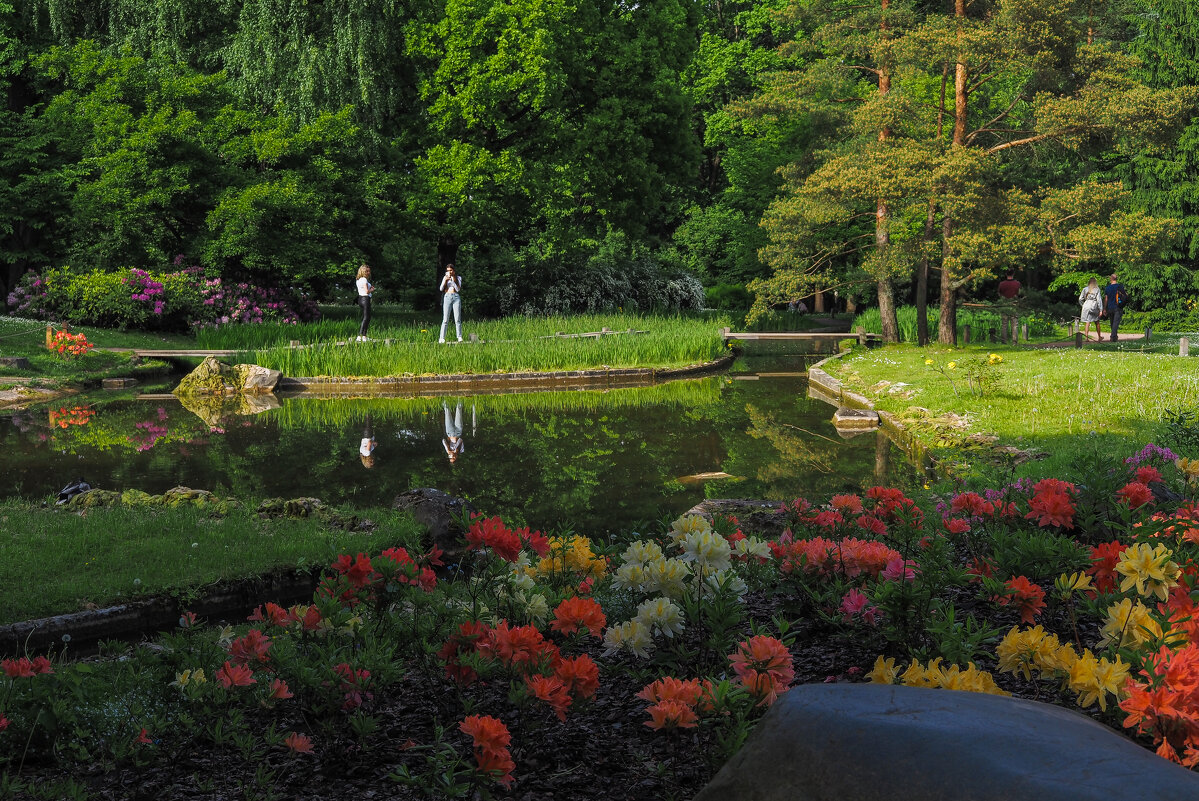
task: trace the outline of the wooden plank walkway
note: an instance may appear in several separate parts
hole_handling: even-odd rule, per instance
[[[734,332],[724,331],[722,337],[726,340],[732,339],[765,341],[774,340],[778,341],[793,340],[859,339],[863,335],[866,339],[881,340],[881,335],[870,333],[862,335],[849,332],[834,333],[790,332]]]

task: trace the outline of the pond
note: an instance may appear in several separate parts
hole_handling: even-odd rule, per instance
[[[329,503],[358,506],[389,505],[398,493],[413,487],[434,487],[469,498],[479,510],[545,529],[567,528],[593,534],[649,527],[666,516],[676,516],[706,497],[790,499],[802,494],[822,497],[883,481],[901,458],[892,455],[885,435],[870,433],[843,441],[831,426],[832,407],[807,397],[806,364],[820,356],[782,355],[742,356],[730,374],[632,389],[447,397],[347,399],[287,399],[261,413],[206,422],[172,398],[105,394],[77,396],[32,410],[0,413],[0,497],[44,498],[79,476],[104,489],[140,489],[156,494],[179,484],[247,498],[311,496]],[[170,392],[166,387],[142,389],[142,394]]]

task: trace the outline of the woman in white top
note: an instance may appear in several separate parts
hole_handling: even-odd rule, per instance
[[[458,402],[452,418],[448,405],[443,400],[445,437],[443,441],[443,447],[451,464],[456,462],[460,454],[464,452],[464,442],[462,436],[463,423],[462,419],[463,411],[462,403]]]
[[[446,328],[452,311],[456,329],[457,341],[462,343],[461,310],[461,304],[460,295],[462,280],[455,272],[453,264],[448,264],[439,288],[443,295],[443,319],[440,330],[439,343],[445,343]]]
[[[358,302],[362,312],[362,316],[359,333],[356,342],[368,341],[366,334],[371,320],[371,295],[373,291],[373,286],[370,281],[371,271],[370,267],[364,264],[358,269],[356,282],[358,294]]]
[[[1098,339],[1102,341],[1102,335],[1100,318],[1102,308],[1101,293],[1096,279],[1092,278],[1086,288],[1083,289],[1079,297],[1079,301],[1081,305],[1080,319],[1084,327],[1084,337],[1089,339],[1090,325],[1094,322]]]
[[[369,415],[366,418],[363,436],[360,443],[360,458],[363,466],[368,469],[374,468],[375,460],[373,454],[377,444],[373,431],[372,421]]]

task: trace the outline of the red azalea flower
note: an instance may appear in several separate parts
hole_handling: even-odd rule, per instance
[[[525,677],[526,685],[538,699],[547,702],[554,710],[561,721],[566,721],[566,711],[572,701],[568,690],[561,680],[555,676],[547,676],[536,674]]]
[[[1004,583],[1009,592],[1005,595],[996,597],[995,600],[1001,605],[1015,604],[1021,613],[1021,622],[1032,626],[1035,617],[1045,608],[1044,598],[1045,594],[1042,588],[1023,576],[1015,576]]]
[[[1115,568],[1119,561],[1121,553],[1128,547],[1117,540],[1095,546],[1091,550],[1092,566],[1085,571],[1093,577],[1096,588],[1103,593],[1115,592],[1118,585],[1118,579]]]
[[[275,679],[271,682],[269,697],[273,699],[281,700],[285,700],[293,697],[293,693],[289,689],[285,681],[281,679]]]
[[[888,532],[886,524],[877,517],[866,515],[862,515],[855,520],[857,526],[877,536],[886,536]]]
[[[1135,473],[1135,481],[1148,485],[1152,483],[1161,481],[1162,477],[1159,471],[1154,467],[1150,465],[1146,465],[1138,468]]]
[[[135,740],[136,743],[141,744],[152,744],[153,740],[148,737],[148,733],[146,728],[142,727],[138,736]]]
[[[234,664],[227,660],[222,667],[217,670],[216,677],[225,689],[229,689],[235,686],[249,686],[255,684],[256,680],[252,676],[252,671],[246,666]]]
[[[228,652],[234,664],[247,665],[252,662],[264,662],[269,661],[269,650],[272,644],[272,640],[257,629],[252,629],[243,637],[235,640],[230,644]]]
[[[966,520],[958,518],[945,518],[944,523],[946,530],[953,534],[963,534],[971,531],[971,526]]]
[[[1135,509],[1153,501],[1153,496],[1152,492],[1147,485],[1138,481],[1134,481],[1127,484],[1116,493],[1121,497],[1121,502],[1126,503],[1130,509]]]
[[[831,497],[829,502],[830,506],[846,515],[856,515],[861,514],[863,507],[861,498],[856,495],[836,495]]]
[[[8,678],[31,678],[37,674],[28,658],[23,657],[16,659],[7,659],[0,661],[0,668]]]
[[[1044,527],[1057,526],[1063,528],[1073,528],[1073,519],[1075,508],[1070,497],[1064,492],[1048,490],[1034,495],[1030,500],[1030,511],[1024,516],[1028,519],[1037,519],[1039,526]],[[1048,481],[1057,481],[1052,479],[1046,479],[1036,486],[1044,484]]]
[[[585,698],[593,698],[599,686],[599,678],[598,667],[589,655],[583,654],[571,659],[562,659],[555,669],[555,676],[563,682],[572,694]]]
[[[993,510],[992,505],[975,492],[967,492],[956,495],[952,500],[950,508],[952,512],[957,513],[966,512],[968,516],[978,517],[991,514]]]
[[[10,726],[10,721],[2,714],[0,714],[0,733]]]

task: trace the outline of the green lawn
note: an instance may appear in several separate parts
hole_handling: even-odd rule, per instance
[[[105,377],[126,377],[165,372],[169,367],[162,361],[148,361],[133,365],[129,354],[95,350],[81,357],[66,358],[45,348],[45,323],[40,321],[0,316],[0,356],[26,357],[30,362],[31,369],[0,368],[0,376],[49,378],[57,381],[75,383],[97,382]],[[83,333],[96,348],[156,348],[195,347],[189,336],[117,331],[84,326],[70,328],[71,333]]]
[[[910,429],[926,444],[950,444],[960,434],[988,434],[998,436],[998,443],[1042,452],[1045,458],[1022,465],[1018,472],[1037,476],[1071,476],[1084,456],[1097,450],[1114,461],[1139,451],[1148,441],[1179,441],[1180,432],[1162,425],[1169,413],[1199,407],[1199,362],[1174,355],[1120,351],[1097,347],[1054,349],[1011,348],[1001,346],[954,348],[899,345],[855,353],[827,364],[828,372],[871,399],[877,408],[908,417]],[[938,417],[952,412],[965,418],[965,428],[960,431],[920,423],[919,407]],[[981,387],[970,387],[970,372],[982,378]],[[987,364],[991,352],[1002,357],[1001,363]]]
[[[340,553],[373,550],[392,545],[419,546],[419,532],[411,518],[389,510],[368,510],[357,513],[379,524],[369,534],[332,529],[314,518],[259,519],[252,511],[236,510],[224,518],[194,507],[94,508],[84,514],[17,501],[0,502],[0,624],[76,611],[94,605],[104,606],[139,596],[191,590],[219,581],[260,575],[275,569],[323,565]]]

